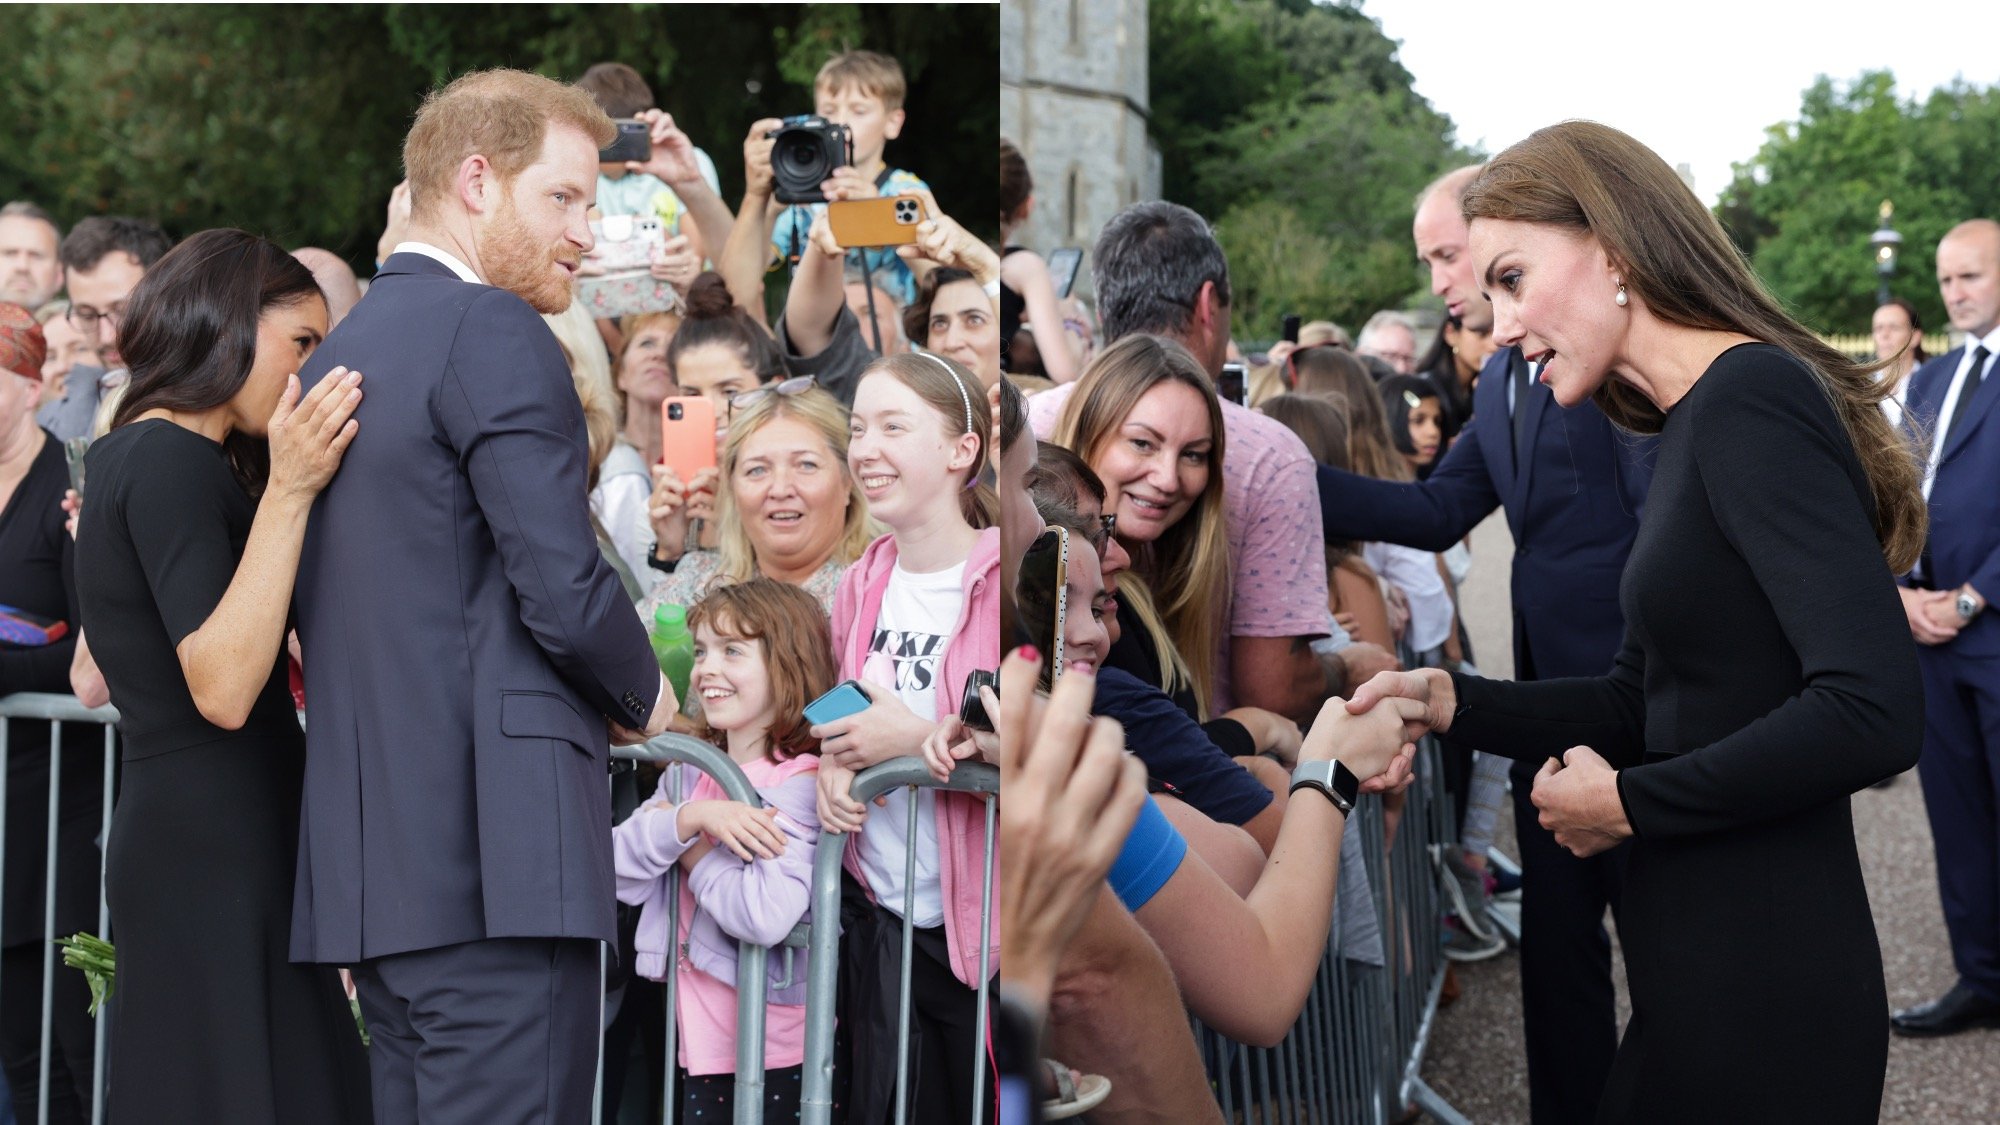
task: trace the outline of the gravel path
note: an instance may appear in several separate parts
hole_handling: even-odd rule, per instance
[[[1890,1003],[1899,1007],[1935,998],[1954,980],[1939,904],[1929,829],[1914,773],[1899,778],[1889,789],[1866,791],[1853,799],[1857,838],[1883,951]],[[1512,954],[1457,968],[1463,996],[1439,1014],[1423,1077],[1454,1107],[1480,1124],[1528,1122],[1526,1071],[1521,1042],[1518,962]],[[1892,1038],[1881,1121],[1943,1125],[2000,1121],[2000,1031],[1981,1031],[1930,1041]],[[1474,571],[1463,590],[1463,610],[1481,671],[1498,676],[1512,675],[1508,571],[1513,546],[1503,518],[1496,513],[1473,534]],[[1511,816],[1503,816],[1500,847],[1513,854]],[[1628,1014],[1619,970],[1621,1020]]]

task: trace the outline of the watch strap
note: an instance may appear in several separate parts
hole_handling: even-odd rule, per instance
[[[1302,762],[1293,772],[1290,792],[1295,793],[1302,788],[1310,788],[1320,793],[1344,814],[1351,814],[1358,798],[1360,781],[1342,762],[1336,761]]]

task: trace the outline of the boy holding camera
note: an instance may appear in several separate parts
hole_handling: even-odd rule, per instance
[[[822,67],[815,79],[815,115],[849,130],[852,148],[851,163],[834,168],[821,186],[827,199],[859,199],[898,195],[927,189],[925,182],[913,173],[888,167],[884,159],[885,144],[899,135],[905,119],[906,79],[897,61],[883,54],[854,49],[835,56]],[[782,205],[772,236],[772,252],[776,261],[796,261],[805,251],[814,218],[825,211],[824,203]],[[900,307],[906,305],[915,297],[915,280],[909,268],[891,247],[855,251],[868,278],[892,294]]]

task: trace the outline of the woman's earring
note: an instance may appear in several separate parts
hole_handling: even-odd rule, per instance
[[[1615,303],[1621,307],[1627,306],[1628,302],[1628,298],[1625,285],[1621,282],[1619,283],[1615,297]]]

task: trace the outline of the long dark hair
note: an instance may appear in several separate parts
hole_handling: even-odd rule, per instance
[[[1922,467],[1904,436],[1891,427],[1878,404],[1895,390],[1874,377],[1889,361],[1857,362],[1839,352],[1793,318],[1769,292],[1710,211],[1659,156],[1626,134],[1592,122],[1569,121],[1540,130],[1490,161],[1461,199],[1464,218],[1521,221],[1593,236],[1620,271],[1622,281],[1653,315],[1670,325],[1742,335],[1779,347],[1806,365],[1841,420],[1872,487],[1874,527],[1890,569],[1899,574],[1916,563],[1926,536],[1928,510],[1921,491]],[[1608,420],[1629,431],[1650,435],[1663,429],[1665,413],[1634,386],[1608,376],[1593,396]]]
[[[269,240],[233,228],[196,233],[151,266],[130,297],[127,316],[119,332],[120,350],[129,367],[132,380],[110,421],[115,429],[154,409],[200,413],[226,404],[240,391],[254,366],[261,316],[269,309],[325,297],[309,269]],[[250,495],[259,496],[270,472],[267,439],[233,431],[223,444],[233,471]]]
[[[1913,334],[1909,347],[1913,364],[1920,365],[1929,358],[1924,347],[1922,326],[1915,306],[1909,301],[1898,296],[1886,302],[1883,307],[1894,306],[1904,311]],[[1894,357],[1878,357],[1878,359],[1887,360]]]

